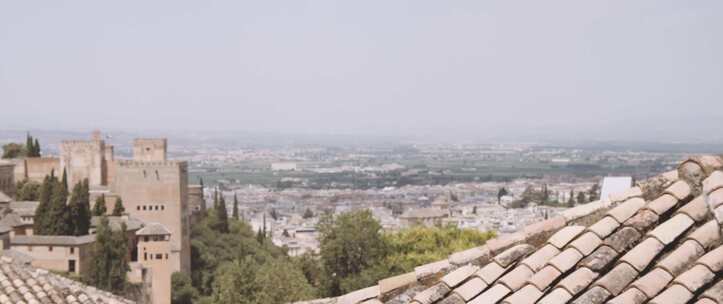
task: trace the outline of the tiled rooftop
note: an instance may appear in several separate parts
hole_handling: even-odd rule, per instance
[[[472,304],[505,303],[509,304],[610,303],[622,304],[669,303],[723,304],[723,248],[721,244],[721,225],[723,221],[723,170],[723,158],[715,156],[701,156],[686,160],[675,170],[639,183],[623,193],[613,194],[610,198],[564,211],[561,216],[525,228],[522,232],[489,241],[486,245],[451,255],[447,260],[417,267],[414,272],[382,280],[378,285],[337,298],[315,300],[308,303],[359,303]]]
[[[46,271],[15,263],[12,258],[2,257],[0,261],[0,304],[21,303],[32,304],[36,303],[51,304],[129,304],[133,302],[113,295]]]

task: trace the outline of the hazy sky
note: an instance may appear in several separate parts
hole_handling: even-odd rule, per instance
[[[26,1],[0,0],[0,128],[209,129],[292,132],[407,134],[470,134],[484,136],[561,134],[574,137],[703,138],[723,131],[723,1],[630,1],[482,1],[368,1]]]

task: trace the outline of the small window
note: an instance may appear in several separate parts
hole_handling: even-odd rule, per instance
[[[161,205],[161,210],[164,210],[165,208],[165,206],[163,205]]]
[[[143,177],[146,178],[147,176],[147,174],[145,170],[143,170]]]
[[[159,180],[160,179],[159,175],[158,170],[155,170],[156,179]]]
[[[144,242],[148,242],[149,240],[148,236],[144,236]]]
[[[53,246],[49,246],[48,249],[49,252],[52,252],[53,250]]]
[[[161,254],[156,254],[155,259],[159,260],[157,259],[163,259],[163,255]]]
[[[140,211],[141,207],[142,206],[137,206],[137,210]]]
[[[159,210],[159,206],[157,205],[154,206],[156,211]]]
[[[168,259],[168,255],[166,252],[165,257],[166,261]]]
[[[143,210],[146,211],[146,205],[143,205]]]
[[[75,252],[75,248],[74,247],[70,247],[70,254],[74,254]]]

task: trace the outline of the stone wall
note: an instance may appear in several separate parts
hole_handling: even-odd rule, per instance
[[[11,197],[15,195],[15,179],[14,172],[15,164],[11,162],[0,162],[0,191]]]
[[[15,181],[21,181],[26,179],[35,182],[42,183],[43,179],[53,171],[57,174],[62,174],[60,167],[60,159],[56,157],[41,157],[39,158],[27,158],[15,160],[15,166],[14,175]]]
[[[171,231],[171,266],[173,271],[190,271],[190,236],[188,200],[188,174],[186,162],[167,161],[163,162],[145,162],[122,160],[117,160],[114,182],[111,186],[111,191],[121,197],[127,213],[144,221],[160,223]]]
[[[87,178],[91,186],[106,185],[107,183],[105,179],[106,175],[104,172],[105,165],[105,143],[101,140],[95,140],[91,141],[63,141],[60,146],[60,167],[67,169],[68,179],[68,185],[71,187],[77,183],[82,181]]]
[[[133,143],[133,159],[137,161],[167,161],[167,140],[164,138],[161,139],[135,139]]]

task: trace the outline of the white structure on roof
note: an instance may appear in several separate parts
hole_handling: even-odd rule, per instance
[[[297,164],[293,162],[279,162],[277,163],[272,163],[271,166],[271,170],[274,171],[296,171],[297,169]]]
[[[600,198],[605,199],[609,198],[609,195],[615,193],[620,193],[629,188],[632,187],[632,177],[604,177],[603,181]]]

